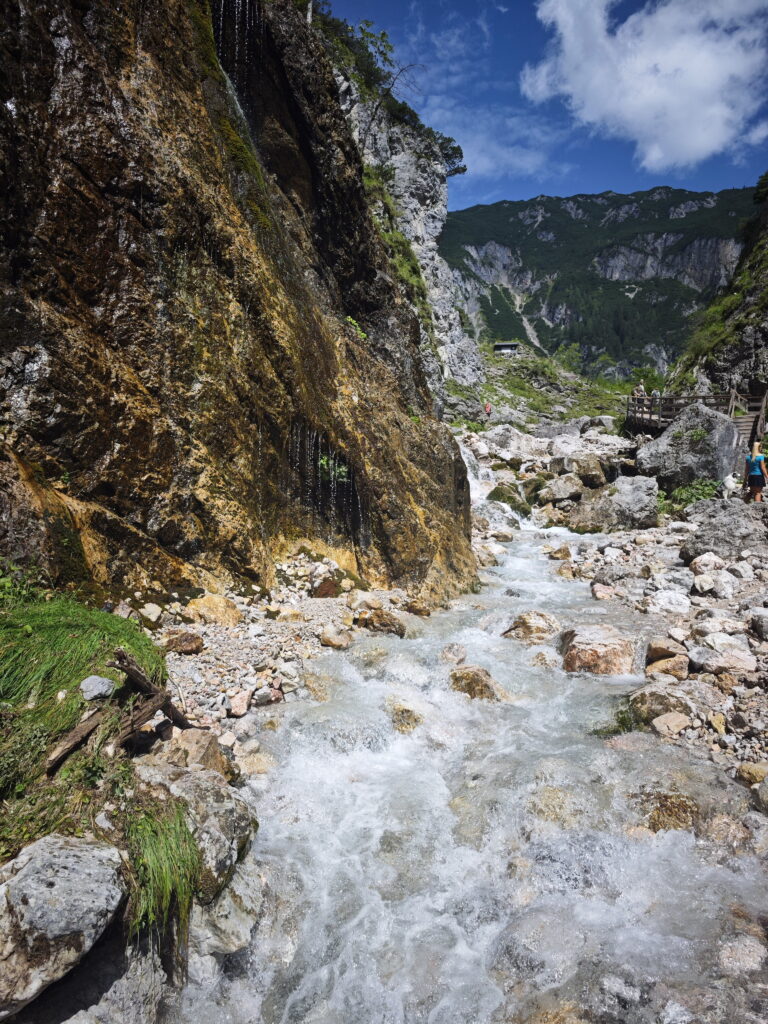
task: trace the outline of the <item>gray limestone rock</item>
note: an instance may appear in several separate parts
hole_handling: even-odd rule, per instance
[[[119,851],[108,844],[86,839],[50,835],[25,848],[17,857],[0,868],[0,1020],[14,1014],[73,968],[92,947],[112,920],[125,895]]]
[[[81,682],[79,687],[84,699],[88,701],[99,699],[105,699],[111,696],[116,687],[116,683],[111,679],[96,675],[90,675]]]
[[[407,124],[395,122],[384,109],[373,110],[370,103],[363,102],[355,85],[337,72],[341,104],[366,163],[388,169],[392,179],[388,187],[398,211],[397,226],[410,242],[421,269],[426,289],[437,346],[438,364],[425,331],[422,341],[422,353],[426,363],[429,382],[433,392],[440,394],[443,388],[441,366],[450,377],[462,384],[473,384],[483,377],[482,360],[476,340],[464,330],[457,307],[465,305],[458,297],[453,273],[438,252],[437,241],[446,221],[448,209],[446,163],[436,142],[431,142]]]
[[[569,500],[578,500],[585,491],[585,486],[575,473],[568,473],[549,481],[538,493],[537,498],[538,504],[545,504],[550,502],[554,504]]]
[[[740,436],[730,418],[700,403],[695,403],[684,410],[660,436],[642,447],[637,453],[637,467],[640,473],[656,477],[660,487],[669,492],[681,486],[705,479],[721,480],[733,470]]]
[[[571,528],[584,531],[611,531],[621,529],[642,529],[658,526],[658,486],[653,478],[639,476],[635,477],[618,477],[614,483],[584,495],[570,517]]]
[[[236,869],[230,883],[210,906],[193,906],[190,924],[189,944],[191,956],[222,956],[238,952],[246,948],[262,902],[263,878],[257,861],[247,857]]]
[[[742,502],[713,499],[694,503],[687,510],[688,519],[699,526],[697,531],[686,537],[680,555],[686,563],[707,552],[712,552],[728,561],[738,558],[742,550],[748,549],[759,558],[768,558],[768,503],[746,505]]]

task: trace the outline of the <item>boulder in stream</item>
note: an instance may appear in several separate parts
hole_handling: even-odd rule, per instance
[[[658,526],[658,486],[656,480],[650,477],[637,476],[633,477],[619,477],[612,483],[600,489],[586,493],[570,515],[570,524],[572,529],[583,532],[608,532],[623,529],[643,529]]]
[[[633,672],[635,649],[635,642],[611,626],[596,625],[580,627],[567,631],[562,638],[563,668],[569,672],[587,672],[603,675],[623,675]]]
[[[451,672],[451,689],[463,693],[471,698],[492,701],[508,701],[508,696],[502,687],[497,683],[486,669],[478,666],[465,666]]]
[[[585,486],[576,474],[569,473],[551,480],[538,492],[537,499],[540,504],[552,503],[556,505],[565,501],[578,501],[586,490]]]
[[[561,625],[557,619],[548,613],[536,610],[532,610],[519,614],[510,627],[503,633],[503,637],[510,637],[531,644],[538,644],[545,643],[553,639],[561,630]]]
[[[400,618],[393,613],[381,608],[360,611],[356,619],[357,624],[373,632],[396,635],[401,638],[405,637],[406,630],[405,625]]]

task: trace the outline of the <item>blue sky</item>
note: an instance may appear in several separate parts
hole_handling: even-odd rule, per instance
[[[540,194],[568,195],[612,190],[623,193],[665,184],[700,191],[752,185],[768,165],[768,0],[407,0],[332,0],[333,12],[354,24],[366,18],[387,31],[396,47],[398,63],[422,65],[412,76],[413,88],[399,92],[430,125],[456,138],[464,149],[470,173],[450,180],[451,209],[506,199],[524,199]]]

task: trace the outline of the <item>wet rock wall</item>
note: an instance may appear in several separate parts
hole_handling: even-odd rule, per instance
[[[116,7],[101,0],[28,5],[12,0],[0,36],[1,143],[0,272],[0,552],[17,560],[34,559],[59,580],[90,579],[105,587],[201,584],[213,589],[243,578],[269,585],[275,554],[304,538],[335,553],[374,582],[393,582],[437,597],[469,582],[475,570],[468,544],[468,491],[464,467],[452,438],[434,417],[418,347],[419,324],[394,280],[367,210],[360,163],[324,50],[289,0],[208,5],[206,0],[129,1]]]

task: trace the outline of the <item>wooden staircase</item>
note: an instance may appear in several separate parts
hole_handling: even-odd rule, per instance
[[[768,406],[768,389],[765,394],[744,396],[733,390],[728,393],[709,395],[666,395],[655,399],[649,396],[627,398],[626,424],[634,430],[657,434],[666,429],[687,406],[698,402],[729,416],[737,429],[738,438],[734,451],[736,471],[740,471],[744,457],[753,443],[762,440],[766,429],[766,410]]]
[[[763,396],[741,396],[734,393],[734,403],[729,412],[739,435],[738,447],[742,453],[747,451],[755,441],[762,441],[765,431],[767,393]]]

